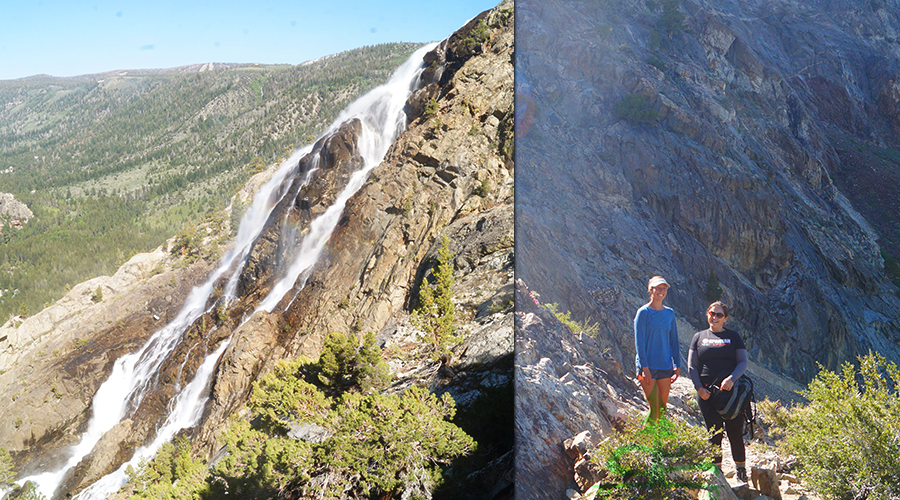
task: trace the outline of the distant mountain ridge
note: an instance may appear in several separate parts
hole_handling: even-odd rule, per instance
[[[314,140],[348,103],[384,80],[415,49],[416,44],[387,44],[348,51],[310,64],[291,66],[200,64],[165,70],[130,70],[68,78],[36,78],[0,82],[0,187],[33,209],[37,222],[21,232],[0,235],[0,287],[20,289],[16,298],[0,304],[0,324],[12,314],[27,315],[60,298],[68,287],[98,274],[111,274],[134,253],[149,251],[186,226],[195,226],[224,206],[241,185],[267,165],[286,157],[294,148]],[[246,207],[238,206],[236,218]]]
[[[191,73],[251,66],[294,66],[289,64],[240,63],[231,63],[209,62],[207,63],[197,63],[167,68],[122,69],[103,71],[102,72],[68,76],[57,76],[44,73],[6,80],[0,80],[0,84],[43,83],[51,83],[55,81],[63,81],[94,80],[111,76],[123,76],[127,74],[133,76],[142,76],[175,73]]]

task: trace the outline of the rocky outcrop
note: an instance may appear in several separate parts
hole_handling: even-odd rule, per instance
[[[636,385],[627,379],[622,364],[613,359],[595,338],[585,335],[577,335],[564,325],[547,309],[540,306],[536,294],[518,279],[516,293],[516,398],[515,402],[517,499],[538,499],[558,497],[568,489],[577,488],[573,480],[572,461],[563,446],[565,440],[586,431],[597,439],[614,430],[616,425],[627,418],[629,411],[638,411],[643,397]]]
[[[0,367],[0,396],[9,403],[0,408],[0,446],[13,453],[23,472],[54,467],[52,450],[63,445],[72,444],[90,416],[91,399],[99,386],[108,376],[116,359],[138,348],[155,331],[174,318],[195,282],[209,272],[208,262],[201,261],[191,267],[175,266],[178,261],[162,247],[153,252],[136,255],[110,277],[99,277],[77,285],[55,304],[28,318],[14,317],[0,328]],[[98,288],[102,291],[103,299],[92,298]]]
[[[9,220],[18,220],[22,222],[25,222],[34,216],[30,209],[23,203],[15,199],[14,195],[7,193],[0,193],[0,215]]]
[[[804,383],[818,371],[817,362],[833,369],[871,349],[900,360],[899,273],[890,263],[900,255],[898,169],[894,78],[900,64],[893,41],[897,3],[842,2],[819,5],[761,1],[727,3],[692,0],[677,4],[677,15],[667,12],[660,2],[520,2],[517,70],[522,116],[517,141],[517,181],[518,275],[577,319],[597,319],[615,359],[625,363],[634,353],[626,335],[636,306],[645,301],[646,281],[653,274],[663,274],[674,285],[667,301],[693,329],[705,328],[702,312],[716,294],[733,307],[731,324],[744,335],[753,361]]]

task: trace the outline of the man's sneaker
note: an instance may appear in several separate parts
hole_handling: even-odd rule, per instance
[[[738,480],[744,483],[748,481],[747,473],[745,467],[740,467],[736,468],[736,476]]]

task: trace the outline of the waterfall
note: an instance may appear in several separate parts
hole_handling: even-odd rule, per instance
[[[176,318],[152,336],[141,349],[118,359],[109,378],[100,386],[91,403],[92,417],[79,443],[68,450],[69,458],[61,469],[24,478],[19,482],[33,481],[44,496],[51,498],[69,471],[90,453],[103,436],[139,405],[148,387],[152,386],[161,366],[177,347],[189,327],[203,314],[209,311],[207,305],[218,280],[231,272],[222,297],[226,306],[234,300],[238,279],[252,249],[275,206],[287,195],[296,195],[310,180],[314,168],[310,168],[300,183],[294,185],[298,173],[295,168],[301,158],[313,150],[310,145],[297,151],[281,165],[271,179],[256,192],[252,204],[241,220],[234,247],[223,259],[204,284],[193,289]],[[345,109],[323,136],[334,133],[345,121],[356,118],[362,123],[357,147],[363,160],[361,168],[351,175],[347,185],[324,213],[310,223],[310,228],[299,243],[299,251],[285,274],[256,309],[271,312],[288,291],[296,287],[298,278],[316,262],[335,227],[347,201],[364,183],[370,171],[381,162],[390,145],[405,127],[404,103],[415,87],[423,66],[423,55],[437,44],[431,44],[418,50],[396,70],[389,82],[367,93]],[[209,386],[219,358],[230,342],[230,337],[205,359],[192,380],[176,395],[167,418],[151,443],[136,450],[131,460],[82,491],[75,499],[102,499],[113,493],[126,482],[125,470],[130,465],[137,467],[142,459],[151,458],[161,446],[181,430],[198,425],[209,394]],[[305,286],[305,279],[297,288]]]
[[[335,227],[347,201],[362,187],[370,171],[381,162],[390,146],[405,127],[406,116],[403,110],[406,100],[416,85],[424,53],[435,46],[431,45],[419,50],[411,59],[397,70],[388,83],[373,90],[350,105],[338,118],[332,126],[330,132],[336,131],[339,125],[352,118],[360,118],[362,127],[358,139],[357,148],[363,160],[363,167],[352,174],[346,186],[327,210],[310,224],[310,230],[301,242],[300,250],[286,274],[272,289],[256,309],[271,312],[289,290],[295,288],[298,277],[308,271],[317,260]],[[306,282],[301,282],[297,289],[302,289]]]

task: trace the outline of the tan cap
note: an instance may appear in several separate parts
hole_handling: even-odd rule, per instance
[[[649,281],[648,288],[652,288],[664,284],[668,286],[670,286],[668,283],[663,277],[659,276],[655,276]]]

